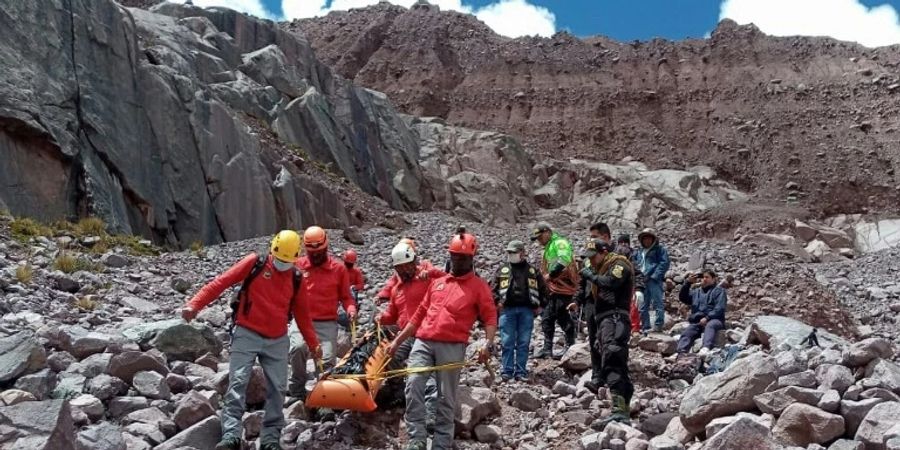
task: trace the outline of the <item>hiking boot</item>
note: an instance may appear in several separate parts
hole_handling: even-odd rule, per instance
[[[540,359],[545,359],[552,356],[552,345],[548,346],[549,345],[544,345],[540,351],[534,355],[535,358]]]
[[[513,377],[512,377],[508,375],[501,375],[500,383],[506,383],[510,382]]]
[[[515,380],[518,382],[524,383],[528,383],[530,380],[529,376],[527,375],[519,375],[515,377]]]
[[[572,345],[566,345],[561,353],[555,354],[552,357],[552,359],[557,360],[561,360],[563,357],[568,351],[571,346]]]
[[[590,391],[592,393],[596,395],[598,393],[599,389],[602,385],[602,383],[597,381],[589,381],[584,384],[584,387]]]
[[[226,437],[216,444],[215,450],[241,450],[242,446],[242,440],[237,437]]]
[[[427,443],[424,441],[412,441],[407,445],[406,450],[427,450]]]
[[[279,443],[275,442],[267,442],[269,443],[264,443],[260,445],[259,450],[283,450],[282,446]]]

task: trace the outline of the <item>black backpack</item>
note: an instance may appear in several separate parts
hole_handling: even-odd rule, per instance
[[[230,303],[231,309],[231,323],[229,327],[229,332],[232,332],[234,325],[235,325],[239,309],[243,308],[244,315],[248,315],[253,302],[247,295],[248,290],[251,283],[262,271],[267,261],[267,257],[257,255],[257,259],[253,267],[248,275],[244,280],[239,290]],[[290,299],[289,311],[287,318],[288,324],[293,318],[293,312],[294,300],[299,289],[302,283],[302,272],[296,267],[292,267],[293,277],[292,281],[293,289]]]

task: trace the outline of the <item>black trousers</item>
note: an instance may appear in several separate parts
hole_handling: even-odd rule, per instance
[[[600,318],[596,326],[597,336],[595,341],[596,349],[601,356],[600,379],[610,390],[615,395],[620,395],[630,402],[635,389],[631,381],[628,368],[630,331],[631,325],[627,314],[617,313]]]
[[[604,385],[605,381],[602,377],[602,356],[596,343],[597,339],[597,322],[594,318],[594,307],[593,303],[588,303],[584,306],[583,315],[586,319],[588,327],[588,339],[590,350],[592,373],[591,381],[598,386]]]
[[[576,330],[567,307],[573,300],[573,296],[569,296],[557,294],[551,294],[547,305],[542,314],[542,329],[545,340],[545,347],[552,346],[553,338],[556,324],[558,323],[565,336],[566,345],[574,345]]]

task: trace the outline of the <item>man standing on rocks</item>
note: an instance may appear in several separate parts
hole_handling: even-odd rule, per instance
[[[650,314],[651,305],[655,312],[655,321],[652,327],[653,331],[662,332],[665,312],[664,303],[665,292],[664,287],[665,276],[669,268],[670,263],[667,250],[660,243],[654,230],[646,227],[638,236],[641,247],[634,255],[633,260],[634,268],[643,274],[645,289],[644,293],[645,301],[641,302],[640,308],[641,320],[641,331],[646,332],[651,329]]]
[[[318,340],[321,344],[323,368],[328,371],[335,363],[338,328],[338,305],[341,304],[348,315],[350,321],[355,320],[357,310],[351,296],[347,267],[328,254],[328,238],[325,230],[317,226],[312,226],[305,231],[303,237],[303,246],[307,255],[298,260],[297,266],[303,274],[304,279],[302,290],[305,297],[310,306],[310,313]],[[306,399],[306,363],[309,358],[308,350],[293,333],[291,345],[291,381],[289,389],[292,397]]]
[[[691,312],[688,320],[690,324],[681,335],[677,349],[678,353],[685,353],[689,352],[695,340],[702,335],[703,348],[701,352],[705,353],[714,348],[715,344],[716,333],[724,328],[725,315],[727,306],[727,297],[726,290],[718,284],[718,279],[716,274],[713,270],[707,269],[702,272],[702,280],[699,287],[692,287],[698,280],[696,274],[690,275],[682,285],[679,295],[679,300],[683,303],[691,306]]]
[[[566,348],[574,344],[575,340],[576,329],[568,309],[579,287],[578,270],[570,242],[553,231],[550,225],[545,222],[539,222],[533,230],[532,241],[537,241],[544,248],[541,269],[549,293],[547,305],[543,312],[542,321],[542,329],[544,336],[544,343],[542,349],[535,357],[540,358],[546,358],[551,356],[555,359],[561,358],[563,354],[553,355],[552,350],[555,327],[557,322],[564,333]]]
[[[528,381],[527,362],[535,312],[545,305],[545,285],[540,272],[529,264],[526,258],[526,250],[524,242],[515,240],[508,243],[506,250],[508,261],[497,270],[492,285],[494,298],[498,305],[502,352],[502,369],[501,376],[504,382],[514,378],[517,381]]]
[[[421,305],[405,328],[389,347],[389,353],[394,356],[410,336],[416,336],[408,362],[408,368],[431,367],[463,362],[472,327],[477,318],[484,323],[487,345],[479,352],[479,362],[486,362],[492,354],[497,322],[497,313],[489,285],[473,273],[475,255],[477,251],[477,241],[474,235],[462,232],[453,236],[449,246],[451,264],[450,274],[432,282]],[[425,410],[426,381],[433,376],[437,376],[439,393],[432,450],[448,450],[452,448],[455,424],[456,397],[461,368],[437,371],[434,375],[428,372],[410,374],[406,388],[406,406],[405,421],[410,440],[407,450],[423,450],[428,449]]]
[[[235,315],[236,324],[231,344],[228,387],[222,417],[223,437],[216,450],[237,450],[241,448],[242,420],[245,409],[246,392],[255,360],[259,360],[267,382],[264,420],[260,437],[260,450],[280,450],[280,433],[285,424],[283,412],[284,396],[287,381],[289,340],[287,324],[292,316],[304,338],[318,358],[322,355],[311,317],[307,299],[299,285],[303,283],[294,265],[300,253],[301,238],[295,231],[285,230],[278,233],[271,242],[269,256],[263,257],[253,254],[247,256],[202,288],[182,309],[182,317],[189,322],[206,306],[232,286],[242,283]]]
[[[582,255],[590,260],[590,267],[582,269],[581,275],[587,282],[588,295],[592,298],[596,310],[591,320],[595,322],[595,345],[601,356],[600,379],[610,390],[613,402],[612,414],[605,419],[594,424],[596,429],[603,429],[611,421],[630,422],[630,402],[634,389],[630,379],[628,365],[628,344],[630,337],[629,307],[635,287],[634,271],[628,259],[613,252],[610,244],[598,239],[593,239],[588,242]],[[596,393],[597,385],[588,387]]]

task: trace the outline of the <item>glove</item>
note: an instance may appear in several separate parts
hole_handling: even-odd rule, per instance
[[[555,278],[559,276],[563,271],[565,268],[562,264],[558,263],[556,263],[553,267],[549,274],[551,278]]]
[[[581,277],[588,280],[592,280],[596,277],[594,273],[591,269],[587,268],[583,268],[580,272]]]

